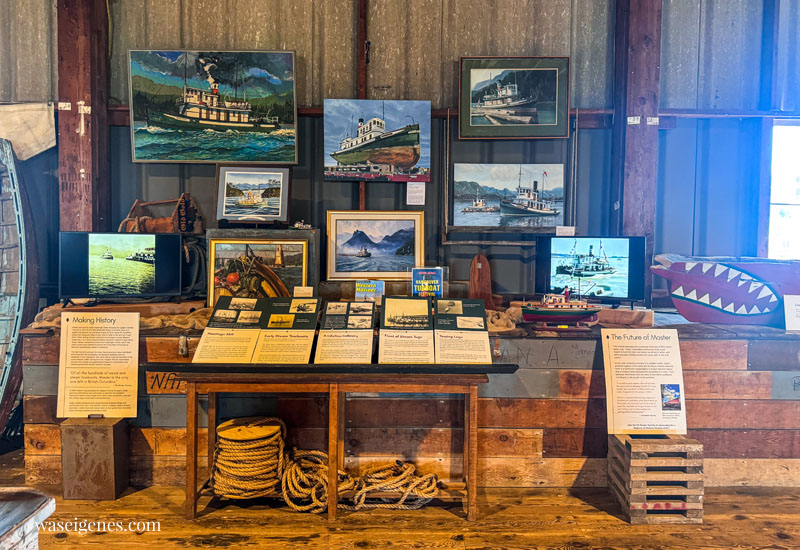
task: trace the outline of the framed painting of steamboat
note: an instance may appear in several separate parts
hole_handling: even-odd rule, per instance
[[[449,204],[451,210],[448,217],[453,228],[465,228],[491,232],[537,232],[537,230],[552,231],[554,227],[564,225],[565,197],[564,164],[474,164],[454,163],[453,181]]]
[[[283,51],[175,51],[129,50],[130,120],[133,162],[225,163],[295,164],[297,160],[295,70],[294,53]]]
[[[217,220],[226,220],[234,222],[288,222],[289,182],[289,168],[258,167],[249,165],[237,166],[224,165],[217,168],[217,205],[216,216]]]
[[[459,102],[459,138],[466,139],[567,138],[569,133],[569,57],[462,57],[460,63]]]
[[[410,268],[424,264],[424,211],[327,211],[327,274],[329,280],[355,280],[360,279],[401,280],[409,278]]]
[[[392,182],[430,182],[430,166],[431,107],[429,101],[324,99],[324,180]]]

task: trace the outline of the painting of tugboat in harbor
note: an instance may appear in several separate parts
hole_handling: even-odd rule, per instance
[[[409,269],[423,263],[422,220],[422,211],[410,212],[328,211],[328,279],[399,279],[408,278]]]
[[[489,228],[528,227],[555,227],[564,223],[564,166],[560,164],[471,164],[455,163],[454,169],[452,225]]]
[[[324,180],[403,182],[430,182],[430,128],[431,110],[429,101],[397,101],[326,99],[324,103]]]
[[[275,221],[286,222],[288,218],[288,169],[252,167],[235,167],[221,166],[218,173],[217,218],[242,222],[260,222]]]
[[[100,296],[155,295],[155,235],[117,234],[89,234],[89,260],[88,264],[89,286],[89,295]]]
[[[180,162],[296,163],[296,112],[294,54],[290,52],[219,52],[130,50],[129,55],[130,79],[130,112],[133,162]]]
[[[460,119],[460,138],[568,137],[568,58],[551,58],[529,57],[525,58],[461,58]]]
[[[621,238],[564,237],[551,238],[550,290],[555,293],[563,293],[565,287],[569,287],[571,293],[578,293],[585,297],[627,297],[629,290],[628,286],[629,256],[629,240]]]

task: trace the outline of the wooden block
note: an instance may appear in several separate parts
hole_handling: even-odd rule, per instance
[[[152,428],[145,428],[134,426],[129,426],[129,450],[131,457],[140,456],[152,456],[156,454],[156,429]]]
[[[750,399],[770,399],[772,395],[772,372],[766,371],[720,371],[684,371],[685,394],[687,399],[725,399],[729,400]]]
[[[548,458],[586,457],[595,458],[606,457],[608,453],[607,432],[605,428],[544,428],[543,433],[543,457]]]
[[[747,370],[748,340],[728,340],[706,339],[697,340],[681,339],[680,343],[681,359],[684,375],[689,371],[700,370]]]
[[[686,404],[688,428],[693,429],[701,428],[732,429],[798,429],[797,420],[800,416],[800,401],[742,400],[735,401],[713,400],[688,400]]]
[[[748,369],[753,370],[792,371],[796,371],[800,370],[800,341],[796,340],[776,339],[754,339],[749,341],[748,346]]]
[[[607,308],[602,308],[598,314],[598,322],[601,326],[608,327],[651,327],[654,323],[654,311],[650,309],[637,309],[619,308],[615,309]]]
[[[772,380],[771,399],[783,399],[800,400],[800,371],[772,371]]]
[[[60,456],[42,455],[25,455],[25,484],[29,486],[58,485],[62,484],[62,465]]]
[[[46,365],[27,364],[23,363],[23,395],[56,396],[58,389],[58,364]]]
[[[559,399],[496,399],[479,399],[479,409],[478,413],[479,425],[485,427],[528,428],[604,428],[606,424],[606,412],[604,400],[598,399],[579,400]]]
[[[532,368],[555,369],[565,368],[575,370],[594,369],[603,370],[602,350],[596,339],[568,339],[550,338],[528,339],[506,339],[500,338],[501,357],[497,361],[519,364],[520,368]]]
[[[57,396],[41,396],[25,395],[23,399],[23,422],[27,424],[52,424],[59,423],[62,419],[56,418],[57,404]]]
[[[71,419],[61,423],[63,487],[64,499],[116,499],[128,485],[128,471],[129,453],[127,423],[124,419]]]
[[[800,459],[706,459],[704,465],[706,486],[712,487],[741,486],[758,487],[800,487]]]
[[[739,430],[689,429],[688,436],[703,442],[705,458],[789,458],[800,457],[800,430]]]
[[[185,458],[181,457],[153,456],[140,456],[130,458],[130,485],[138,487],[156,485],[181,486],[185,484],[186,474]],[[198,475],[200,479],[208,478],[207,458],[200,456],[198,460]]]
[[[60,426],[56,424],[28,424],[24,426],[25,455],[61,455],[61,433]]]
[[[22,358],[23,364],[46,365],[57,365],[59,358],[59,344],[60,340],[59,336],[50,331],[43,331],[33,334],[23,334],[23,347]]]
[[[179,337],[148,337],[140,339],[140,362],[167,362],[184,363],[191,362],[193,355],[199,341],[199,337],[193,337],[187,338],[188,342],[188,355],[182,356],[179,352]]]

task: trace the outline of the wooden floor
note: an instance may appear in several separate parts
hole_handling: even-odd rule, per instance
[[[64,501],[58,496],[55,520],[118,521],[159,521],[162,530],[157,533],[40,534],[41,548],[64,549],[78,546],[159,550],[174,548],[333,549],[344,548],[571,549],[750,549],[790,550],[800,548],[800,493],[798,489],[751,488],[707,489],[704,525],[631,526],[622,520],[616,505],[604,489],[495,489],[479,491],[479,521],[467,524],[458,505],[434,505],[418,511],[395,511],[373,510],[344,514],[336,523],[329,523],[325,517],[293,513],[276,501],[257,501],[251,504],[225,503],[204,511],[209,499],[201,500],[201,517],[194,522],[183,519],[183,490],[164,486],[128,491],[117,501]],[[0,486],[23,485],[24,477],[21,452],[0,456]],[[57,497],[58,486],[47,490]]]

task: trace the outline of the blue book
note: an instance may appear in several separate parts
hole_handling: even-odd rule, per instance
[[[442,267],[420,267],[412,269],[412,296],[419,297],[428,297],[439,298],[443,297],[444,271]]]
[[[355,301],[366,301],[375,302],[380,304],[380,299],[384,294],[385,285],[384,281],[376,280],[357,280],[355,283]]]

